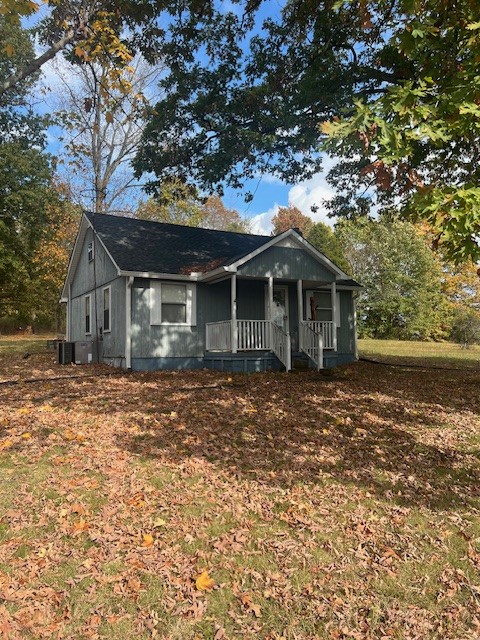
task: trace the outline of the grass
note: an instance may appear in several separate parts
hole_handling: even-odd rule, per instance
[[[422,365],[445,366],[452,366],[480,368],[480,345],[475,345],[465,350],[459,345],[448,342],[428,342],[367,339],[360,339],[358,343],[359,355],[371,358],[386,359],[391,362]]]
[[[459,371],[381,366],[363,362],[339,369],[327,378],[314,372],[231,375],[208,371],[139,373],[127,374],[103,367],[62,367],[54,364],[52,354],[38,353],[23,361],[23,341],[0,361],[0,379],[19,382],[1,387],[0,422],[0,628],[5,638],[188,639],[339,640],[413,639],[478,640],[480,612],[480,374],[458,359]],[[431,359],[418,356],[419,343],[412,343],[417,351],[388,353],[381,344],[374,355],[431,363]],[[211,591],[200,591],[195,580],[205,569],[216,583]]]
[[[0,355],[27,353],[42,353],[47,351],[47,340],[52,340],[56,338],[56,336],[51,334],[42,334],[40,335],[30,335],[26,336],[18,335],[0,335]]]

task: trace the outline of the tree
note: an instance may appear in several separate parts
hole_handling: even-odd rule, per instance
[[[364,220],[344,221],[340,224],[338,233],[345,247],[345,254],[351,265],[353,276],[365,287],[358,297],[358,313],[360,330],[365,334],[376,338],[419,339],[437,339],[449,335],[450,311],[448,302],[442,292],[442,271],[440,263],[416,228],[412,224],[396,220],[384,220],[374,221]]]
[[[60,85],[62,111],[56,116],[65,129],[66,155],[74,169],[70,183],[76,187],[77,194],[90,194],[79,199],[91,209],[91,200],[95,212],[103,212],[115,209],[132,209],[132,199],[127,190],[135,183],[130,164],[141,136],[147,104],[146,93],[153,84],[161,71],[160,67],[151,68],[139,55],[124,72],[124,83],[114,88],[108,80],[113,68],[111,64],[107,66],[94,62],[72,65],[67,76],[57,69]]]
[[[305,215],[296,207],[290,204],[286,207],[279,207],[278,211],[272,219],[273,229],[272,235],[276,235],[292,228],[298,229],[302,234],[302,235],[307,237],[313,226],[313,222],[311,218]]]
[[[21,142],[0,144],[0,295],[2,306],[1,316],[16,316],[20,323],[30,319],[30,302],[28,294],[31,280],[33,276],[33,265],[32,258],[48,228],[49,222],[47,210],[53,196],[50,186],[52,178],[52,169],[49,157],[37,149],[29,149]]]
[[[444,291],[450,301],[457,306],[470,307],[473,305],[480,307],[480,285],[479,268],[471,262],[467,262],[462,264],[453,264],[446,262],[444,264]]]
[[[137,218],[167,223],[178,224],[189,226],[200,226],[203,216],[201,208],[201,203],[196,189],[179,178],[172,178],[163,180],[159,193],[155,198],[151,198],[145,202],[141,202],[136,213]]]
[[[123,36],[124,27],[130,26],[132,30],[140,23],[150,18],[150,13],[146,2],[137,3],[129,2],[104,2],[96,0],[87,3],[80,0],[71,0],[67,2],[48,0],[42,13],[47,13],[36,25],[41,44],[47,47],[43,53],[35,58],[32,54],[0,83],[0,96],[8,93],[21,86],[39,72],[44,64],[51,60],[60,52],[65,51],[78,60],[87,61],[98,61],[115,60],[115,70],[110,78],[115,85],[121,80],[121,71],[132,58],[129,46]],[[13,28],[19,28],[24,17],[33,20],[40,10],[40,3],[29,0],[2,0],[2,14],[7,24]],[[4,49],[7,56],[15,56],[18,49],[13,43]]]
[[[351,270],[350,265],[344,254],[344,248],[341,242],[334,232],[331,227],[322,222],[318,222],[312,226],[306,237],[308,241],[340,268],[348,274]]]
[[[480,343],[480,310],[473,308],[467,308],[463,307],[457,309],[454,318],[452,330],[452,337],[457,343],[461,344],[463,348],[469,348],[471,345]]]
[[[21,86],[17,86],[0,96],[0,144],[22,141],[27,145],[43,148],[44,141],[43,132],[46,120],[34,114],[29,102],[30,98],[29,94],[37,77],[33,76]],[[0,13],[0,41],[4,47],[0,51],[0,83],[24,64],[33,54],[34,49],[31,34],[19,26],[10,24]]]
[[[255,23],[252,17],[216,11],[210,2],[200,17],[194,12],[183,11],[172,21],[164,53],[170,72],[162,83],[167,95],[157,106],[146,129],[143,147],[136,161],[137,173],[150,172],[159,177],[174,174],[189,175],[206,189],[225,183],[238,188],[259,172],[273,172],[287,181],[307,177],[320,168],[319,142],[343,163],[330,175],[341,196],[331,203],[333,212],[348,215],[370,213],[372,206],[383,209],[399,203],[402,215],[412,220],[428,220],[450,259],[479,258],[480,201],[478,149],[480,82],[477,70],[480,47],[480,7],[475,0],[344,0],[332,1],[293,0],[285,4],[281,14]],[[263,2],[245,2],[245,10],[261,9]]]
[[[140,204],[136,213],[137,218],[169,223],[213,229],[249,233],[249,222],[242,219],[237,211],[226,207],[218,196],[210,196],[203,200],[199,195],[197,189],[178,178],[172,178],[163,182],[158,196]]]
[[[65,185],[55,183],[52,187],[53,192],[47,206],[46,216],[48,224],[37,246],[32,255],[31,271],[27,289],[28,311],[28,321],[38,327],[64,331],[64,311],[59,302],[61,292],[66,275],[71,252],[73,248],[81,217],[81,208],[73,204],[71,193]]]
[[[480,172],[478,164],[480,81],[477,70],[480,51],[480,6],[471,0],[412,2],[405,0],[390,4],[392,33],[388,39],[389,47],[397,47],[404,69],[403,77],[380,88],[369,98],[359,98],[352,113],[324,125],[324,133],[331,137],[325,148],[346,160],[341,169],[352,178],[345,192],[355,211],[356,197],[373,187],[379,204],[386,207],[394,201],[404,217],[428,222],[436,234],[435,245],[440,244],[448,257],[458,261],[480,257],[480,190],[477,185]],[[372,21],[376,22],[385,15],[376,3],[371,2]],[[359,155],[362,161],[347,160]]]
[[[29,323],[32,318],[32,285],[35,270],[34,255],[48,230],[51,221],[46,210],[56,197],[50,188],[54,169],[52,158],[43,151],[45,144],[45,119],[34,115],[29,104],[31,91],[35,79],[32,75],[29,82],[13,87],[7,92],[0,96],[0,316],[9,318],[17,324]],[[29,34],[18,25],[12,24],[1,15],[0,20],[0,39],[4,47],[0,60],[0,83],[24,64],[33,53],[33,45]]]
[[[242,219],[238,211],[234,209],[227,208],[218,196],[209,196],[201,206],[202,218],[201,222],[199,226],[206,228],[227,231],[246,233],[250,233],[250,226],[248,220]]]

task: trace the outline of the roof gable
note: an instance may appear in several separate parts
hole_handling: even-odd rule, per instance
[[[284,232],[274,237],[207,229],[142,220],[106,214],[96,214],[85,212],[81,222],[61,299],[66,301],[69,284],[75,272],[87,228],[91,227],[120,275],[166,276],[207,280],[220,276],[226,272],[235,272],[258,255],[272,247],[302,249],[332,275],[332,280],[347,280],[348,276],[293,229]]]
[[[205,273],[231,263],[240,256],[244,255],[260,247],[269,241],[269,237],[249,234],[221,231],[127,218],[104,214],[86,214],[100,239],[121,271],[132,272],[146,272],[154,274],[175,274],[188,275],[192,273]]]

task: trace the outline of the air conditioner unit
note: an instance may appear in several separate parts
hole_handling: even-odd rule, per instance
[[[59,341],[57,344],[57,363],[63,365],[70,364],[74,361],[75,357],[75,343],[63,341]]]
[[[93,341],[76,341],[75,344],[75,355],[74,360],[75,364],[89,364],[93,362]]]

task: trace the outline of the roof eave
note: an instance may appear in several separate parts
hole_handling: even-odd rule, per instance
[[[181,274],[167,273],[144,271],[139,271],[119,270],[119,276],[129,277],[133,276],[134,277],[148,279],[178,280],[187,281],[198,281],[203,274],[196,272],[192,272],[189,274]]]
[[[252,259],[264,251],[289,237],[293,237],[301,246],[317,260],[322,263],[335,274],[335,279],[348,279],[348,275],[343,271],[310,243],[301,236],[298,232],[293,229],[288,230],[279,234],[255,250],[236,260],[226,267],[232,271],[237,271],[238,267]]]

